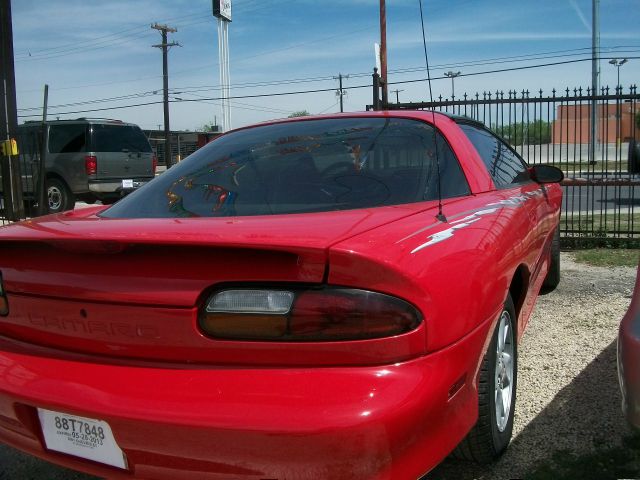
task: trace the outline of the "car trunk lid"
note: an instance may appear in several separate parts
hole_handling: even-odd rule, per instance
[[[323,358],[317,350],[325,347],[288,346],[286,353],[278,343],[216,341],[203,335],[198,328],[199,309],[213,290],[223,285],[321,284],[326,278],[328,249],[335,242],[416,212],[418,207],[386,207],[381,209],[263,217],[203,219],[110,219],[97,217],[98,207],[24,222],[0,229],[0,270],[9,303],[9,315],[0,319],[0,336],[32,346],[108,357],[195,363],[293,363],[333,364],[331,357]],[[362,353],[345,353],[341,361],[353,357],[366,362]]]

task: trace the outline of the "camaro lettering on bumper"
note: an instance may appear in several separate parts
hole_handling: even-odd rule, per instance
[[[85,321],[77,319],[69,319],[54,317],[49,318],[29,315],[29,322],[34,326],[44,329],[73,333],[100,334],[111,336],[122,336],[132,338],[147,338],[156,339],[160,338],[158,329],[152,326],[144,325],[139,325],[124,323],[94,321],[96,320]]]

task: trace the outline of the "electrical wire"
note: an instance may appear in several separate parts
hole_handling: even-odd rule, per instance
[[[474,76],[500,73],[562,65],[591,61],[589,58],[555,62],[484,71],[462,74],[459,76]],[[335,88],[325,88],[321,89],[312,89],[299,91],[279,92],[274,92],[261,94],[245,95],[237,95],[228,97],[227,100],[231,100],[251,98],[262,98],[328,92],[335,91]],[[123,109],[159,104],[164,103],[161,101],[149,102],[96,109],[50,113],[53,116]],[[215,101],[222,101],[223,97],[204,98],[194,99],[171,100],[170,103],[182,102]],[[392,82],[388,82],[388,85],[392,85],[423,82],[428,80],[424,78]],[[342,87],[345,90],[353,90],[372,87],[369,83],[364,85],[355,85]],[[17,115],[21,118],[41,116],[38,114],[32,114],[30,115]],[[431,80],[438,80],[448,78],[444,76],[431,77]],[[640,59],[640,56],[630,56],[629,59]],[[608,60],[614,57],[601,57],[601,60]]]

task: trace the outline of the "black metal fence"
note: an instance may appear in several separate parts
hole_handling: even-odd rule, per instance
[[[482,122],[509,142],[529,164],[550,164],[561,168],[565,172],[563,208],[561,228],[564,245],[640,246],[640,96],[635,85],[627,89],[603,87],[595,97],[590,89],[574,88],[559,92],[553,89],[548,96],[541,89],[533,94],[529,91],[485,92],[448,99],[440,97],[434,102],[382,104],[376,97],[377,90],[374,82],[374,104],[383,109],[429,109],[473,118]],[[595,105],[596,123],[592,123],[591,112]]]
[[[374,105],[389,109],[428,109],[466,116],[483,122],[508,141],[524,158],[529,164],[551,164],[560,168],[565,172],[563,209],[561,227],[563,244],[640,245],[640,97],[635,84],[627,89],[604,87],[595,97],[589,89],[570,89],[545,95],[541,89],[533,95],[530,91],[486,92],[449,99],[440,97],[435,102],[389,104],[385,106],[374,96]],[[34,201],[37,196],[37,167],[39,163],[38,138],[18,138],[21,175],[26,207],[25,216],[35,216]],[[4,208],[4,198],[0,194],[0,225],[10,222]],[[595,134],[593,143],[591,114],[594,104],[596,115]]]
[[[37,129],[19,129],[15,138],[19,150],[18,161],[14,163],[20,172],[11,172],[15,177],[20,176],[20,196],[22,197],[23,209],[18,209],[17,205],[14,212],[9,211],[11,202],[5,196],[9,196],[9,192],[4,192],[2,178],[4,171],[0,171],[0,225],[4,225],[13,221],[37,216],[37,200],[39,197],[39,185],[38,181],[40,169],[40,153],[42,142],[42,132]]]

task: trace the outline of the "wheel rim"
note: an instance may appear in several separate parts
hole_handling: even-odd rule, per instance
[[[62,202],[62,193],[59,188],[54,186],[50,186],[47,191],[48,193],[48,204],[50,210],[57,210],[61,208]]]
[[[495,403],[496,422],[498,430],[502,433],[506,428],[509,420],[511,409],[511,402],[513,391],[513,385],[514,367],[513,363],[514,347],[514,342],[510,315],[508,311],[503,311],[500,319],[496,352],[494,404]]]

